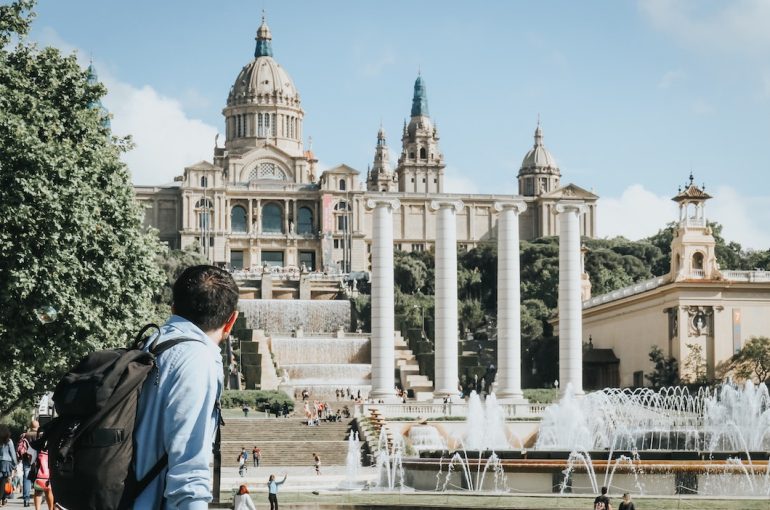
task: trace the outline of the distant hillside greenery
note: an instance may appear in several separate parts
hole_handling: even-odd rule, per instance
[[[556,379],[555,364],[558,348],[551,326],[547,322],[556,312],[558,292],[558,236],[521,242],[522,343],[524,352],[526,387],[538,387]],[[667,274],[670,268],[670,249],[674,228],[673,223],[650,237],[634,242],[621,237],[610,239],[582,239],[589,251],[586,256],[585,264],[592,286],[592,295],[597,296],[652,277]],[[484,341],[493,331],[496,323],[497,259],[497,245],[487,244],[458,254],[458,311],[462,339],[470,334]],[[407,329],[421,329],[424,321],[426,334],[431,338],[434,313],[434,261],[432,252],[395,252],[395,287],[396,315],[402,317]],[[726,241],[721,235],[722,225],[711,224],[717,244],[716,253],[720,267],[726,269],[770,269],[770,251],[745,251],[738,243]],[[361,286],[362,295],[353,300],[353,306],[364,330],[371,331],[368,288]]]

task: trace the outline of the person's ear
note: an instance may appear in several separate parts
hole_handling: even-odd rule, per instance
[[[231,315],[228,319],[224,326],[223,331],[224,334],[229,334],[231,331],[238,316],[239,313],[236,309]]]

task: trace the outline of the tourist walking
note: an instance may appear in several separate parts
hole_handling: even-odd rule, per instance
[[[623,498],[620,504],[619,505],[619,510],[635,510],[635,508],[634,504],[631,500],[630,494],[628,493],[624,493]]]
[[[33,484],[34,492],[33,501],[35,510],[40,510],[43,497],[45,497],[46,504],[49,510],[53,510],[56,508],[54,502],[54,496],[50,482],[50,475],[48,457],[48,452],[45,448],[38,451],[33,450],[32,466],[30,470],[32,478],[34,476]],[[32,446],[38,446],[37,444]]]
[[[6,484],[11,484],[11,478],[18,462],[16,453],[9,428],[5,425],[0,424],[0,492],[2,492],[0,499],[0,506],[5,506],[8,495],[5,490]]]
[[[268,497],[270,505],[270,510],[278,510],[278,504],[277,495],[279,486],[285,482],[287,478],[287,474],[284,474],[283,480],[278,483],[275,479],[275,475],[271,474],[269,478],[268,485],[269,496]]]
[[[321,475],[320,471],[321,461],[320,457],[317,453],[313,453],[314,466],[316,475]]]
[[[252,451],[253,467],[258,468],[260,463],[261,457],[261,449],[256,446],[255,445]]]
[[[29,430],[22,434],[19,440],[19,444],[17,448],[17,455],[18,459],[21,463],[23,472],[22,477],[22,495],[24,507],[29,507],[32,489],[32,481],[29,475],[32,464],[32,460],[31,443],[35,442],[39,437],[39,422],[36,420],[31,420]]]
[[[233,510],[256,510],[255,506],[252,500],[247,487],[244,483],[244,485],[240,485],[239,489],[233,500]]]
[[[610,499],[606,496],[607,492],[607,487],[601,487],[601,495],[596,497],[594,501],[594,510],[613,510],[610,503]]]
[[[147,378],[139,398],[134,438],[135,449],[134,469],[138,479],[144,478],[166,452],[167,464],[133,503],[133,509],[181,508],[204,508],[212,498],[210,466],[212,458],[212,446],[220,418],[217,404],[223,386],[224,372],[220,346],[229,335],[238,316],[238,287],[229,272],[213,266],[200,265],[186,268],[175,282],[172,291],[172,315],[160,329],[160,333],[147,342],[147,349],[157,347],[168,341],[187,339],[168,349],[167,353],[156,360],[155,376]]]
[[[247,463],[248,455],[244,447],[238,457],[239,472],[239,476],[244,476],[244,474],[247,470]]]

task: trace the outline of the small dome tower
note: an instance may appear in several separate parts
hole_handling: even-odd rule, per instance
[[[705,216],[705,202],[712,197],[705,192],[705,186],[699,187],[695,185],[692,172],[689,177],[689,181],[672,200],[679,204],[679,217],[671,247],[671,269],[670,273],[672,280],[677,281],[692,279],[717,279],[721,277],[715,253],[715,241]]]
[[[389,150],[386,141],[384,129],[381,126],[378,133],[373,165],[369,171],[367,182],[367,189],[371,191],[388,192],[397,190],[398,184],[390,165],[389,156]]]
[[[534,145],[524,157],[518,175],[519,195],[528,196],[539,196],[559,188],[561,173],[555,159],[543,144],[543,134],[539,120],[534,135]]]

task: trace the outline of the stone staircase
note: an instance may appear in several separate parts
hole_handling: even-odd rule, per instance
[[[400,332],[396,332],[395,341],[395,347],[396,367],[400,373],[400,382],[404,390],[413,390],[415,400],[420,401],[425,401],[433,399],[433,383],[427,376],[421,375],[417,359]]]
[[[329,423],[323,422],[318,426],[308,427],[303,419],[292,417],[272,419],[239,419],[231,418],[226,421],[226,426],[222,427],[222,465],[226,467],[237,467],[237,457],[243,447],[249,454],[248,465],[252,467],[251,450],[255,445],[262,450],[261,466],[309,466],[313,464],[311,454],[316,453],[320,456],[322,465],[345,465],[347,452],[347,438],[351,420]]]

